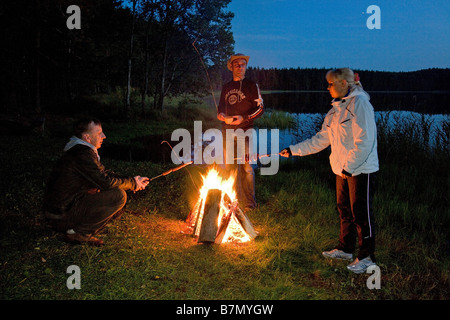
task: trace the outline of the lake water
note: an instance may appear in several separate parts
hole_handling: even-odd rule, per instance
[[[444,122],[450,122],[449,106],[450,92],[444,92],[437,93],[429,92],[403,92],[368,92],[371,98],[371,102],[374,107],[377,122],[385,123],[389,127],[395,126],[400,124],[402,119],[407,120],[403,122],[413,122],[419,125],[423,122],[430,124],[430,145],[433,143],[435,135],[442,126]],[[266,109],[270,109],[289,112],[294,116],[297,122],[297,130],[280,130],[280,148],[302,141],[314,135],[320,128],[324,117],[331,107],[331,98],[328,92],[318,91],[298,91],[286,92],[281,91],[279,92],[262,93]]]
[[[432,145],[436,132],[442,128],[443,123],[449,123],[450,117],[448,105],[450,94],[446,93],[414,92],[394,92],[384,93],[378,92],[374,93],[369,92],[375,111],[376,120],[390,127],[402,125],[402,120],[413,121],[419,125],[424,122],[429,123],[430,127],[430,145]],[[270,140],[272,131],[268,130],[268,144],[267,149],[268,153],[277,153],[282,149],[311,137],[320,129],[324,117],[330,108],[331,99],[328,92],[316,91],[300,91],[296,92],[274,92],[268,93],[262,92],[265,107],[267,111],[276,110],[288,112],[296,119],[297,129],[279,130],[279,150],[271,150]],[[167,141],[173,146],[179,142],[172,142],[170,134],[165,135],[145,135],[135,140],[139,140],[139,144],[117,146],[106,143],[102,148],[101,152],[104,156],[121,160],[132,161],[148,161],[166,163],[171,162],[170,147],[165,144],[160,144],[163,140]]]
[[[450,109],[449,105],[450,99],[450,92],[409,92],[403,91],[393,92],[374,92],[368,91],[371,98],[371,102],[376,111],[386,111],[390,110],[405,111],[410,111],[429,114],[446,114],[450,113]],[[265,108],[285,111],[293,113],[326,113],[330,108],[331,97],[327,91],[287,91],[271,92],[262,92]]]
[[[410,123],[416,123],[419,127],[423,124],[429,125],[429,145],[432,146],[437,133],[442,129],[444,123],[450,123],[450,114],[433,114],[431,115],[408,111],[375,111],[375,117],[378,126],[382,125],[388,128],[392,128],[396,126],[408,125]],[[306,113],[294,114],[291,115],[296,119],[298,128],[294,129],[280,130],[279,133],[280,149],[312,137],[321,127],[325,114],[317,113]],[[418,132],[422,131],[419,128]]]

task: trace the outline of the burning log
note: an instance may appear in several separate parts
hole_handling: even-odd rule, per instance
[[[215,189],[213,189],[208,191],[205,203],[203,217],[200,227],[200,231],[199,235],[198,242],[212,243],[215,242],[216,237],[218,228],[218,221],[220,209],[220,202],[222,195],[222,191]]]
[[[200,197],[200,200],[196,202],[193,208],[190,212],[188,218],[187,216],[186,222],[188,225],[190,227],[195,229],[198,219],[198,213],[199,213],[203,203],[202,199]]]
[[[215,243],[218,244],[222,243],[223,240],[225,235],[230,221],[232,216],[234,213],[237,207],[237,203],[236,202],[233,206],[230,202],[229,210],[222,217],[218,231],[216,236]],[[229,198],[226,194],[224,198]]]
[[[240,223],[245,232],[246,232],[251,239],[256,238],[257,234],[247,215],[238,207],[235,213],[235,215],[237,219]]]
[[[255,238],[257,234],[246,214],[239,207],[235,192],[233,188],[234,179],[222,180],[216,170],[210,170],[206,178],[204,176],[204,184],[200,191],[199,198],[189,215],[186,221],[189,227],[193,229],[193,235],[198,237],[198,242],[213,243],[219,244],[225,242],[232,241],[245,242]]]

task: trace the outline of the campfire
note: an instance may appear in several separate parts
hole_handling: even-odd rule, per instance
[[[187,219],[187,223],[192,230],[193,235],[198,237],[198,243],[214,243],[219,244],[229,242],[248,242],[255,238],[257,234],[247,216],[239,206],[234,185],[235,178],[233,174],[227,179],[222,178],[216,168],[211,168],[203,179],[203,185],[199,192],[199,196]]]

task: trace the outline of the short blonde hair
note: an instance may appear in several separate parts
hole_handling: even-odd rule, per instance
[[[334,69],[327,72],[326,76],[327,80],[329,76],[333,76],[335,78],[339,80],[346,80],[349,85],[349,86],[353,87],[354,86],[358,86],[362,87],[358,74],[355,74],[352,69],[348,68],[341,68],[337,69]]]

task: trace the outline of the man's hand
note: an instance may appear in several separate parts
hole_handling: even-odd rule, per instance
[[[227,124],[231,124],[231,123],[233,120],[233,116],[228,116],[223,113],[219,113],[217,116],[217,118],[221,121],[225,122]]]
[[[145,177],[137,176],[134,177],[136,184],[136,189],[133,191],[138,191],[143,190],[145,189],[149,182],[149,178]]]
[[[227,116],[223,113],[219,113],[217,116],[217,117],[219,120],[224,122],[229,125],[238,125],[242,123],[243,121],[243,117],[239,115],[231,116]]]
[[[238,125],[242,123],[243,121],[243,117],[239,115],[235,115],[237,116],[233,116],[231,122],[228,124],[234,125]]]
[[[217,116],[218,120],[225,122],[225,119],[226,117],[224,113],[219,113]]]

